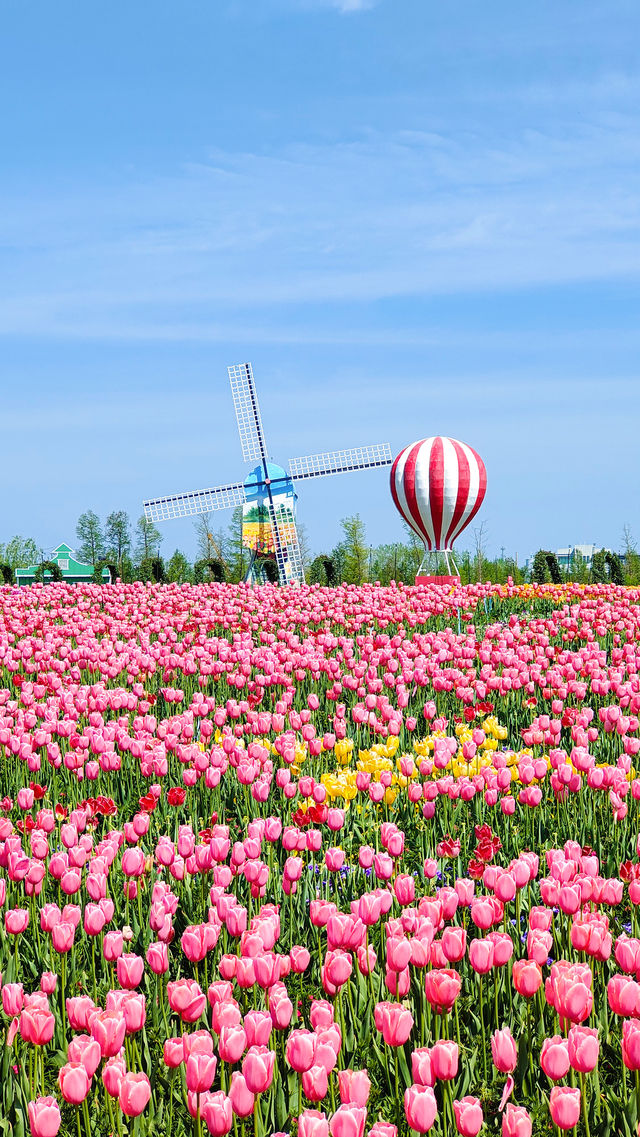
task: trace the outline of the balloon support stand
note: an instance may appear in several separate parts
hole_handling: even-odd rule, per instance
[[[415,578],[415,585],[428,585],[433,584],[454,586],[460,584],[460,577],[451,547],[446,549],[426,550]]]

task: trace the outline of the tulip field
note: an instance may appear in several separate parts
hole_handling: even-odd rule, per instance
[[[4,1040],[0,1086],[0,1137],[220,1136],[403,1137],[411,1133],[637,1137],[640,1111],[640,591],[608,585],[341,586],[145,585],[74,586],[0,587],[0,991]]]

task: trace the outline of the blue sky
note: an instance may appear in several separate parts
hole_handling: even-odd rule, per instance
[[[483,518],[490,548],[526,555],[537,547],[592,541],[617,547],[626,522],[640,539],[638,480],[640,242],[639,13],[636,0],[544,0],[535,5],[467,0],[214,0],[96,4],[34,2],[5,4],[0,15],[0,343],[1,433],[5,474],[0,540],[29,533],[44,547],[73,537],[78,513],[126,508],[135,519],[143,497],[235,481],[245,475],[225,371],[228,363],[253,360],[271,454],[275,459],[387,440],[396,452],[414,439],[440,433],[466,440],[483,455],[489,475]],[[373,543],[403,537],[384,471],[315,481],[302,487],[298,509],[314,550],[329,549],[339,537],[339,518],[359,511]],[[166,523],[163,551],[196,549],[191,523]]]

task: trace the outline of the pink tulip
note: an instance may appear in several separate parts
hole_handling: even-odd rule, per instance
[[[475,1097],[467,1096],[461,1099],[453,1101],[454,1113],[457,1131],[463,1137],[476,1137],[482,1127],[484,1119],[480,1101]]]
[[[193,1093],[200,1094],[210,1089],[214,1079],[217,1063],[217,1058],[213,1054],[193,1053],[186,1058],[185,1068],[187,1090]]]
[[[517,1045],[508,1027],[503,1029],[495,1031],[491,1038],[491,1046],[493,1062],[497,1069],[502,1073],[510,1074],[514,1071],[517,1063]]]
[[[573,1025],[569,1031],[568,1038],[568,1048],[569,1058],[572,1068],[581,1073],[588,1073],[594,1070],[598,1061],[599,1051],[598,1030],[577,1025]]]
[[[328,1071],[325,1065],[315,1064],[309,1068],[302,1072],[301,1080],[303,1093],[310,1101],[322,1101],[328,1092]]]
[[[550,1093],[549,1108],[552,1120],[561,1130],[568,1130],[577,1125],[580,1115],[580,1090],[567,1087],[554,1086]]]
[[[512,972],[513,981],[517,992],[525,997],[530,998],[535,994],[542,984],[542,971],[540,966],[537,962],[520,959],[514,962]]]
[[[79,1062],[70,1062],[60,1068],[58,1076],[58,1084],[64,1100],[73,1105],[79,1105],[84,1101],[90,1090],[90,1079],[83,1064]]]
[[[132,953],[126,953],[117,958],[116,969],[117,979],[123,989],[131,990],[138,986],[142,980],[144,973],[144,962],[143,958]]]
[[[275,1051],[271,1051],[265,1046],[251,1046],[243,1059],[242,1072],[249,1090],[254,1094],[264,1093],[270,1086],[273,1078],[275,1062]]]
[[[518,1107],[508,1102],[503,1116],[501,1132],[502,1137],[532,1137],[532,1122],[528,1111],[523,1107]]]
[[[165,942],[157,941],[149,944],[146,951],[146,960],[152,972],[157,975],[165,974],[169,968],[168,950]]]
[[[98,1011],[92,1015],[90,1023],[90,1034],[99,1043],[103,1057],[112,1057],[118,1054],[123,1044],[126,1031],[126,1022],[123,1014],[118,1011]]]
[[[263,1047],[267,1046],[273,1030],[273,1023],[270,1013],[259,1011],[251,1011],[245,1015],[243,1025],[246,1036],[247,1044],[250,1047],[256,1046]]]
[[[369,1098],[371,1083],[367,1071],[346,1069],[338,1072],[339,1090],[341,1103],[365,1107]]]
[[[163,1060],[165,1065],[169,1068],[173,1069],[179,1067],[182,1063],[184,1059],[184,1049],[182,1037],[166,1039],[163,1044]]]
[[[541,1051],[540,1062],[544,1073],[550,1078],[555,1081],[565,1077],[571,1065],[570,1060],[567,1040],[558,1034],[550,1038],[546,1038],[543,1043]]]
[[[314,1058],[317,1039],[315,1033],[300,1029],[292,1031],[287,1040],[286,1047],[286,1055],[287,1061],[292,1068],[299,1073],[309,1070],[314,1063]]]
[[[91,1079],[97,1070],[102,1059],[102,1055],[100,1047],[97,1041],[88,1035],[77,1035],[69,1042],[67,1054],[70,1061],[76,1063],[81,1063],[87,1072],[89,1079]]]
[[[457,972],[450,969],[440,969],[428,972],[425,977],[425,990],[427,999],[436,1013],[450,1013],[461,989],[461,979]]]
[[[635,1071],[640,1070],[640,1023],[636,1018],[623,1022],[622,1035],[622,1058],[625,1065],[628,1069]]]
[[[404,1101],[405,1116],[409,1127],[420,1133],[428,1132],[433,1126],[437,1113],[437,1104],[433,1088],[413,1084],[405,1090]]]
[[[299,1137],[329,1137],[329,1124],[324,1113],[320,1111],[307,1109],[302,1111],[298,1119],[298,1131]]]
[[[466,951],[467,936],[465,928],[454,926],[444,928],[442,935],[442,949],[446,959],[449,963],[459,962],[463,959]]]
[[[476,973],[481,975],[486,974],[492,969],[494,962],[494,944],[487,938],[472,939],[469,948],[469,961],[473,969]]]
[[[91,1015],[95,1012],[96,1008],[91,998],[87,996],[75,996],[77,997],[67,998],[65,1002],[66,1013],[71,1029],[77,1031],[85,1031],[89,1030],[89,1022]]]
[[[219,1053],[221,1060],[232,1064],[239,1061],[247,1045],[247,1038],[244,1029],[239,1026],[230,1026],[222,1026],[219,1037]]]
[[[434,1077],[439,1080],[450,1080],[456,1077],[458,1072],[458,1045],[454,1042],[440,1041],[435,1043],[431,1049],[431,1066]]]
[[[367,1109],[354,1105],[341,1104],[332,1116],[329,1122],[330,1137],[363,1137]]]
[[[412,1060],[412,1074],[413,1082],[419,1085],[430,1087],[435,1086],[435,1074],[433,1070],[432,1057],[432,1052],[430,1048],[425,1047],[413,1051],[411,1058]]]
[[[146,1107],[151,1097],[151,1086],[147,1075],[143,1073],[130,1073],[124,1074],[121,1080],[118,1097],[120,1107],[127,1117],[135,1117],[140,1115]]]
[[[180,1015],[183,1022],[192,1023],[197,1021],[204,1011],[206,1004],[206,998],[196,980],[181,979],[167,983],[167,996],[171,1009]]]
[[[123,936],[122,932],[116,931],[110,931],[104,936],[103,943],[103,955],[106,961],[111,962],[115,962],[122,953],[124,944]]]
[[[392,1046],[399,1046],[404,1044],[410,1036],[413,1025],[413,1016],[409,1010],[399,1003],[382,1002],[377,1004],[374,1010],[374,1016],[376,1027],[382,1034],[386,1044]]]
[[[255,1095],[248,1089],[244,1077],[240,1071],[234,1071],[231,1078],[231,1082],[229,1090],[229,1098],[234,1114],[240,1118],[244,1118],[249,1116],[253,1113],[255,1100]]]
[[[22,983],[9,983],[2,986],[2,1005],[4,1013],[9,1017],[13,1017],[19,1015],[24,1004],[24,991]]]
[[[57,1137],[61,1124],[61,1116],[59,1107],[55,1098],[49,1097],[40,1097],[28,1103],[28,1111],[29,1123],[32,1137]]]
[[[25,909],[16,908],[5,911],[5,929],[8,935],[19,935],[25,931],[29,923],[29,911]]]

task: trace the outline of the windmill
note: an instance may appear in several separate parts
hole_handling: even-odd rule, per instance
[[[389,444],[373,445],[294,458],[289,461],[289,471],[269,461],[251,364],[245,363],[228,367],[228,371],[244,462],[258,461],[244,481],[145,501],[143,505],[147,519],[156,522],[240,506],[244,507],[242,542],[251,552],[246,580],[257,583],[265,579],[265,560],[275,560],[280,584],[305,582],[295,521],[295,504],[297,500],[294,483],[308,479],[391,465],[392,457]]]

